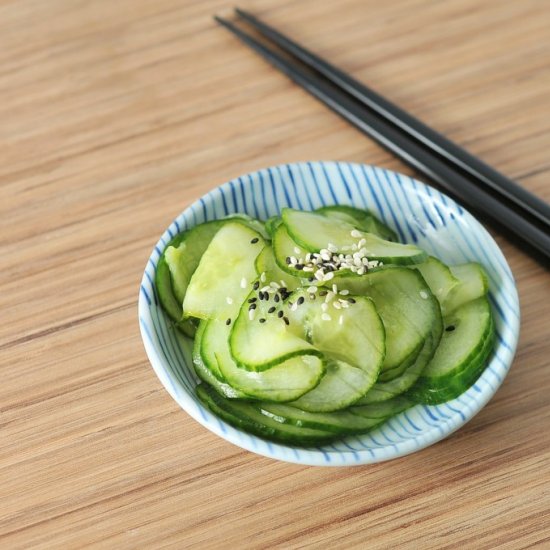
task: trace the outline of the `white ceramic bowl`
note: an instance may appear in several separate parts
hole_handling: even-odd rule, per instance
[[[519,330],[519,303],[513,276],[499,247],[478,221],[454,201],[433,188],[401,174],[371,166],[338,162],[309,162],[277,166],[242,176],[218,187],[196,201],[174,220],[155,246],[144,272],[139,297],[139,321],[145,349],[157,376],[170,394],[186,412],[205,427],[233,444],[271,458],[309,465],[344,466],[379,462],[411,453],[443,439],[469,421],[493,396],[509,370],[516,348]],[[394,417],[377,429],[365,435],[348,437],[332,444],[314,448],[301,448],[272,443],[234,428],[215,416],[199,402],[193,392],[198,380],[193,370],[191,358],[191,342],[174,329],[159,305],[153,283],[157,262],[167,242],[176,234],[205,221],[240,212],[264,220],[286,206],[308,210],[331,204],[347,204],[371,210],[398,233],[401,241],[414,243],[451,265],[475,260],[483,264],[489,276],[490,298],[496,323],[497,336],[495,350],[486,369],[476,383],[458,398],[439,406],[418,405]]]

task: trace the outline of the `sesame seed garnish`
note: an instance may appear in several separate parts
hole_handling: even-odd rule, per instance
[[[299,304],[298,303],[294,303],[290,308],[291,311],[296,311],[298,307]]]
[[[251,244],[255,244],[259,242],[259,238],[257,237],[255,238],[253,238],[250,242]]]
[[[420,290],[420,295],[422,299],[428,299],[428,294],[423,289],[421,292]]]
[[[357,301],[353,298],[349,298],[348,301],[350,303],[355,304],[356,302]]]
[[[284,280],[280,280],[280,286],[281,288],[285,288],[285,289],[287,288],[287,284]]]
[[[259,321],[261,323],[265,323],[266,321],[266,319],[264,318],[260,318]]]
[[[338,320],[338,324],[341,325],[343,324],[344,319],[343,315],[340,315]]]
[[[269,286],[274,289],[278,289],[280,286],[277,282],[273,282],[273,281],[269,283]]]
[[[295,269],[299,270],[303,270],[304,269],[304,265],[302,264],[298,264],[298,263],[294,265]]]
[[[323,290],[319,292],[319,296],[326,296],[328,292],[329,291]]]
[[[361,238],[362,234],[357,230],[355,229],[350,232],[350,233],[352,237],[357,238]]]
[[[328,305],[325,301],[325,303],[322,303],[321,306],[322,311],[325,312],[328,310]]]
[[[300,296],[297,301],[297,305],[299,305],[303,304],[305,300],[303,296]]]
[[[232,298],[228,296],[227,298],[226,296],[226,301],[228,305],[229,303],[229,305],[233,304],[233,300]]]
[[[294,256],[292,256],[288,259],[290,259],[290,263],[291,265],[295,265],[298,261]]]
[[[333,301],[333,307],[337,309],[341,309],[342,308],[342,304],[339,302],[335,301],[334,303]]]
[[[321,317],[323,321],[331,321],[332,318],[331,317],[328,313],[323,313]]]
[[[257,305],[256,303],[252,303],[249,307],[249,311],[256,309]]]
[[[310,293],[316,293],[318,289],[318,287],[316,286],[311,286],[307,288],[307,292]]]
[[[254,318],[255,314],[255,310],[251,308],[250,308],[248,313],[249,319],[250,320],[252,321]]]
[[[334,284],[333,283],[332,288],[333,293],[337,294],[338,293],[338,289],[336,284]]]
[[[330,291],[328,291],[326,295],[325,302],[328,303],[333,299],[335,295],[334,292]]]
[[[277,314],[278,317],[281,318],[282,318],[284,314],[282,310],[280,310]]]
[[[286,264],[289,265],[290,265],[291,262],[291,258],[290,257],[286,257],[285,260]]]
[[[263,272],[262,273],[260,276],[260,280],[262,283],[266,281],[266,274],[267,273]]]
[[[277,309],[275,308],[277,307],[273,306],[268,309],[268,313],[272,313]]]
[[[248,299],[248,303],[253,303],[257,301],[257,297],[253,297]]]
[[[260,284],[259,281],[256,281],[253,286],[254,291],[255,290],[258,290]]]
[[[349,294],[349,290],[345,289],[343,291],[342,289],[339,293],[342,295],[347,295]]]
[[[288,317],[284,316],[283,319],[283,320],[287,326],[290,324]]]
[[[329,243],[327,247],[328,251],[334,253],[338,251],[338,248],[334,245],[335,244]]]
[[[334,275],[333,271],[328,273],[326,273],[323,277],[323,281],[327,281],[333,279]]]
[[[280,300],[280,298],[278,294],[275,294],[274,299],[275,302],[279,302]]]
[[[246,278],[243,277],[241,280],[240,285],[240,287],[244,289],[245,288],[246,288],[247,283]]]
[[[228,318],[226,321],[226,325],[230,325],[231,323],[231,318]]]
[[[313,272],[313,267],[309,266],[304,266],[303,269],[304,272]]]
[[[294,251],[296,254],[300,254],[301,250],[297,247],[294,247]]]

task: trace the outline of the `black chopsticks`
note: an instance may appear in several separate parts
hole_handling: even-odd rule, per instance
[[[282,55],[228,21],[216,16],[216,20],[286,75],[362,131],[373,138],[408,164],[434,181],[465,204],[506,231],[508,235],[527,244],[530,250],[535,249],[538,255],[550,261],[550,206],[455,144],[428,127],[381,96],[248,13],[237,9],[237,14],[291,57]]]

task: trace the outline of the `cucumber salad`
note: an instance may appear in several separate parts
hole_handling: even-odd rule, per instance
[[[469,388],[480,376],[494,347],[494,326],[489,302],[487,278],[479,263],[448,266],[416,246],[397,242],[396,234],[370,212],[338,204],[310,212],[286,208],[265,223],[241,214],[206,222],[174,237],[158,261],[155,283],[159,301],[176,328],[193,340],[193,366],[201,382],[196,389],[197,396],[208,409],[235,427],[272,441],[302,446],[320,445],[347,435],[365,433],[416,403],[437,404],[453,399]]]

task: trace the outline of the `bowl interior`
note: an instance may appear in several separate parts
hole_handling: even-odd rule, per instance
[[[487,231],[466,211],[451,199],[438,191],[409,177],[377,167],[339,162],[309,162],[278,166],[240,177],[212,190],[189,207],[174,221],[155,246],[144,273],[139,300],[140,327],[146,350],[155,371],[168,392],[191,416],[213,432],[239,446],[273,458],[313,465],[348,465],[378,462],[413,452],[443,438],[464,424],[484,406],[502,382],[511,364],[516,349],[519,326],[519,304],[513,277],[502,253]],[[484,265],[489,277],[491,302],[496,323],[497,341],[494,353],[484,373],[470,389],[455,400],[436,406],[418,405],[391,419],[379,428],[365,435],[349,437],[333,444],[317,448],[295,448],[268,442],[238,430],[218,419],[198,402],[193,390],[198,380],[193,370],[191,358],[192,343],[173,328],[159,305],[153,283],[156,264],[166,244],[175,234],[203,222],[239,212],[264,220],[278,213],[285,206],[308,210],[331,204],[347,204],[370,209],[398,233],[401,241],[414,243],[449,264],[477,261]]]

